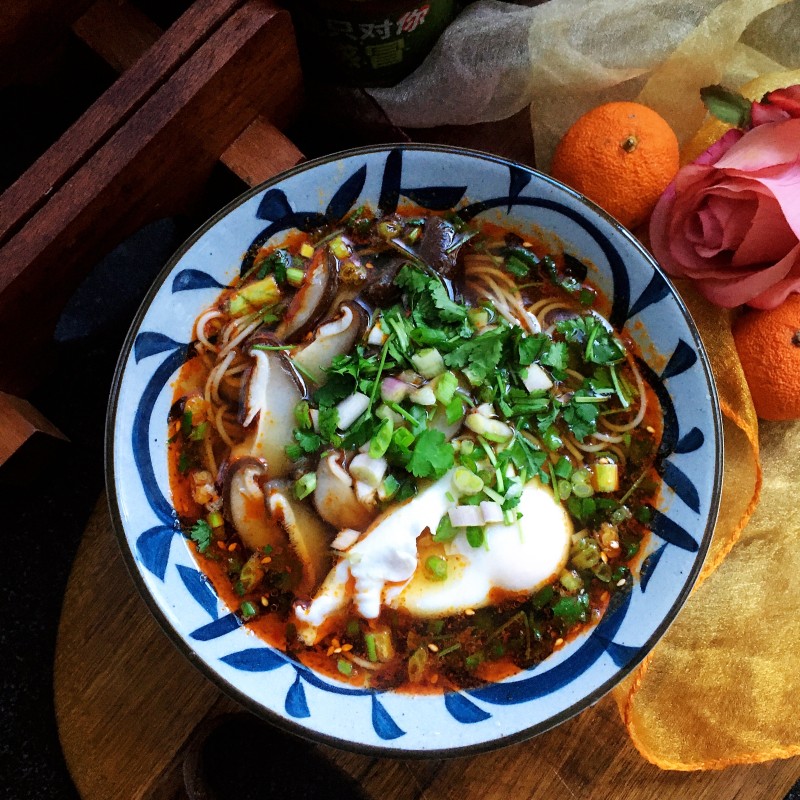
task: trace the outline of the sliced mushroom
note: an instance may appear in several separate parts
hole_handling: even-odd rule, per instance
[[[267,465],[263,460],[249,456],[244,456],[229,463],[225,471],[223,487],[224,514],[226,518],[235,528],[247,548],[251,550],[259,550],[268,545],[276,548],[286,544],[286,537],[282,529],[266,512],[264,492],[260,481],[267,477]]]
[[[293,356],[295,363],[318,385],[326,380],[325,370],[329,368],[335,356],[347,354],[363,334],[368,320],[365,310],[355,302],[350,301],[340,304],[339,315],[334,319],[320,326],[317,330],[313,341]]]
[[[408,258],[392,255],[374,258],[374,268],[368,271],[366,284],[362,290],[361,295],[372,306],[387,307],[396,301],[401,295],[401,288],[394,282],[397,274],[404,264],[408,263]]]
[[[285,531],[292,549],[302,565],[302,577],[297,590],[299,594],[311,595],[321,583],[330,565],[330,546],[335,534],[310,508],[294,497],[291,482],[284,480],[276,480],[268,483],[265,487],[266,507],[271,519]]]
[[[423,233],[418,248],[419,258],[442,276],[449,279],[455,278],[457,252],[456,231],[450,223],[438,217],[431,217],[426,221]]]
[[[308,332],[326,312],[336,292],[338,284],[338,269],[336,259],[326,248],[324,252],[319,252],[305,274],[303,283],[289,305],[281,323],[276,331],[276,336],[283,341],[298,341]]]
[[[270,478],[284,477],[293,465],[286,453],[286,447],[293,443],[292,432],[295,426],[294,410],[305,394],[305,386],[284,352],[251,349],[250,354],[255,362],[243,387],[243,425],[254,425],[245,440],[233,448],[233,457],[249,455],[265,460]],[[260,343],[275,342],[262,336]]]
[[[314,503],[320,516],[338,529],[349,528],[363,530],[374,519],[375,513],[359,501],[354,490],[352,478],[341,463],[343,453],[335,452],[323,456],[317,469],[317,482],[314,494]]]

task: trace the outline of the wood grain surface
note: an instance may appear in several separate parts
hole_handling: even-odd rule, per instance
[[[183,796],[183,761],[194,731],[218,716],[239,709],[236,703],[223,695],[178,652],[147,610],[124,566],[103,495],[92,514],[69,580],[61,617],[54,670],[55,709],[66,762],[83,800],[109,800],[113,798],[162,800]],[[319,746],[319,752],[375,800],[577,800],[781,800],[800,775],[800,759],[701,773],[663,772],[642,759],[630,744],[611,698],[606,698],[566,723],[532,740],[480,756],[450,760],[410,761],[363,756]]]

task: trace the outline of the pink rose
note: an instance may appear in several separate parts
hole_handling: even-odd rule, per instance
[[[651,250],[669,275],[692,279],[701,293],[712,302],[725,308],[745,304],[764,309],[777,307],[791,293],[800,291],[800,113],[788,103],[775,109],[755,103],[752,128],[747,131],[732,129],[695,161],[680,170],[655,207],[650,224]]]

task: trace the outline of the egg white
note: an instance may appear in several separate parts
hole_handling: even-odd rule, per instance
[[[418,538],[429,526],[434,527],[451,506],[452,475],[449,473],[410,500],[380,516],[333,568],[309,606],[296,611],[301,636],[308,644],[316,641],[329,618],[344,609],[352,601],[358,614],[367,619],[377,618],[383,606],[406,610],[417,617],[441,617],[490,605],[495,591],[524,595],[533,593],[550,581],[564,568],[568,557],[573,527],[567,512],[554,497],[552,491],[534,478],[525,485],[517,511],[523,515],[513,524],[494,523],[485,527],[485,543],[477,548],[470,545],[463,529],[444,547],[448,568],[445,580],[432,580],[425,567],[425,559],[431,550],[418,551]]]

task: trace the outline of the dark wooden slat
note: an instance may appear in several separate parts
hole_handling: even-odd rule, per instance
[[[116,132],[56,191],[39,213],[0,250],[0,335],[23,345],[0,356],[0,387],[19,394],[29,383],[36,354],[45,350],[61,308],[92,263],[112,246],[146,222],[171,213],[200,188],[220,155],[258,114],[287,114],[300,98],[301,77],[289,14],[271,3],[252,0],[233,13]],[[150,58],[157,45],[119,82]]]
[[[73,29],[80,38],[117,71],[123,71],[131,67],[160,36],[161,30],[146,16],[125,0],[99,0],[74,24]],[[253,121],[220,157],[221,162],[250,186],[257,185],[273,175],[300,162],[304,157],[300,150],[263,115]]]
[[[137,8],[124,0],[97,0],[72,27],[74,32],[96,53],[118,72],[123,72],[133,65],[163,34],[161,28]]]
[[[67,132],[10,187],[0,197],[0,247],[9,240],[78,170],[169,78],[242,4],[244,0],[197,0],[151,48],[146,59],[141,59],[96,101]]]

